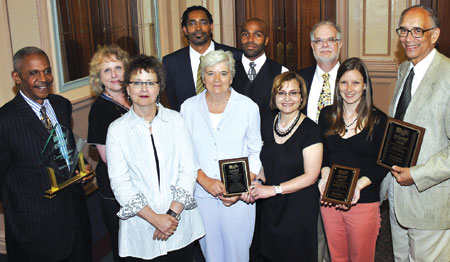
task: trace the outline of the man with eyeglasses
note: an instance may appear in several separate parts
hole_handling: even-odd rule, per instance
[[[269,107],[273,80],[278,74],[288,71],[284,66],[268,58],[265,53],[265,48],[269,41],[267,26],[265,22],[258,18],[252,18],[247,20],[242,30],[240,38],[243,53],[241,61],[236,62],[236,73],[233,84],[233,88],[240,93],[250,97],[258,106],[260,111],[262,137],[264,141],[267,134],[273,137],[273,131],[272,127],[275,114]],[[271,128],[265,128],[269,126]]]
[[[183,48],[165,56],[162,61],[165,71],[166,93],[172,109],[179,111],[181,105],[186,99],[201,93],[205,89],[198,71],[201,56],[205,55],[211,51],[218,50],[231,51],[235,60],[238,61],[242,54],[238,49],[220,44],[212,40],[213,19],[209,11],[205,8],[201,6],[191,6],[184,11],[181,24],[183,32],[189,41],[189,46]]]
[[[342,46],[341,31],[339,27],[334,23],[330,21],[320,21],[314,25],[310,33],[311,45],[312,49],[317,65],[300,70],[299,74],[304,78],[307,87],[308,97],[308,101],[304,112],[309,118],[317,123],[320,111],[324,107],[333,103],[333,97],[337,72],[340,64],[339,59],[340,50]],[[318,236],[319,261],[330,261],[329,253],[321,218],[319,213]]]
[[[426,128],[425,133],[418,159],[417,164],[409,168],[394,166],[391,175],[387,175],[382,184],[380,194],[381,199],[389,198],[391,229],[394,255],[395,261],[449,261],[450,257],[450,59],[435,50],[435,46],[440,34],[440,25],[436,14],[431,8],[423,6],[413,6],[402,11],[399,23],[399,27],[396,31],[407,56],[409,60],[402,63],[399,68],[397,85],[390,105],[389,114],[395,118]]]
[[[334,23],[330,21],[320,21],[314,25],[310,33],[311,45],[314,57],[315,57],[317,65],[303,69],[299,73],[304,79],[307,86],[308,98],[308,102],[304,112],[309,118],[317,123],[320,110],[324,107],[333,103],[333,97],[337,72],[339,65],[339,56],[342,45],[341,32],[340,28]]]

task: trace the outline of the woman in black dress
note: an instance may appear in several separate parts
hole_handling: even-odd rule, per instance
[[[273,128],[273,137],[264,143],[260,156],[263,168],[258,177],[266,184],[253,183],[250,195],[255,199],[264,199],[259,203],[261,211],[257,215],[260,222],[254,239],[259,247],[259,261],[317,261],[318,257],[317,242],[317,224],[319,209],[319,193],[316,182],[320,171],[322,158],[322,145],[318,126],[301,112],[307,101],[306,87],[303,79],[294,72],[286,72],[277,76],[274,80],[270,105],[273,110],[277,109],[280,113],[275,117],[273,126],[262,128]]]
[[[380,184],[388,171],[375,163],[383,137],[387,119],[386,115],[373,106],[371,81],[366,67],[360,58],[349,58],[341,64],[338,70],[334,95],[334,104],[322,109],[319,118],[319,123],[324,143],[324,161],[322,171],[322,177],[319,183],[319,191],[323,193],[332,165],[337,164],[350,167],[359,168],[360,172],[355,191],[350,208],[342,205],[335,206],[325,202],[321,208],[321,212],[327,238],[332,261],[374,261],[376,241],[380,226],[379,194]]]
[[[88,143],[95,145],[99,153],[100,158],[95,171],[99,188],[98,194],[105,224],[110,235],[112,249],[113,251],[114,261],[120,261],[118,254],[118,236],[119,220],[116,214],[119,212],[120,207],[115,199],[111,189],[107,169],[106,151],[105,147],[107,131],[110,124],[129,110],[130,104],[122,88],[122,83],[124,71],[124,66],[128,61],[128,53],[117,46],[106,46],[99,49],[94,55],[90,63],[90,82],[92,89],[99,95],[89,111]]]

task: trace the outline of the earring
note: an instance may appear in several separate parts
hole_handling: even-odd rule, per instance
[[[160,96],[159,93],[156,99],[156,103],[159,104],[160,104]]]

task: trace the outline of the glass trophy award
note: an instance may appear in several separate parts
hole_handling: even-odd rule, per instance
[[[92,172],[85,172],[85,164],[82,152],[81,151],[85,144],[83,140],[79,139],[76,142],[70,130],[58,124],[57,123],[51,131],[49,136],[40,154],[39,163],[47,168],[50,185],[50,189],[45,192],[44,196],[47,198],[52,198],[61,190],[70,186],[85,177],[92,174]],[[78,171],[77,175],[75,171],[77,167],[78,167]]]

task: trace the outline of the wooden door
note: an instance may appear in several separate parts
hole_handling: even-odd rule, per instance
[[[436,47],[438,51],[445,55],[445,56],[450,57],[450,11],[449,13],[450,7],[450,1],[446,0],[422,0],[421,3],[422,4],[430,7],[437,12],[438,17],[441,25],[440,28],[440,36],[437,43]]]
[[[269,43],[265,50],[268,57],[284,65],[291,70],[296,70],[316,64],[311,50],[309,33],[314,24],[321,20],[327,20],[336,21],[336,0],[236,0],[236,32],[238,41],[237,46],[241,48],[239,40],[241,30],[247,19],[257,17],[264,20],[268,24],[269,30]]]

